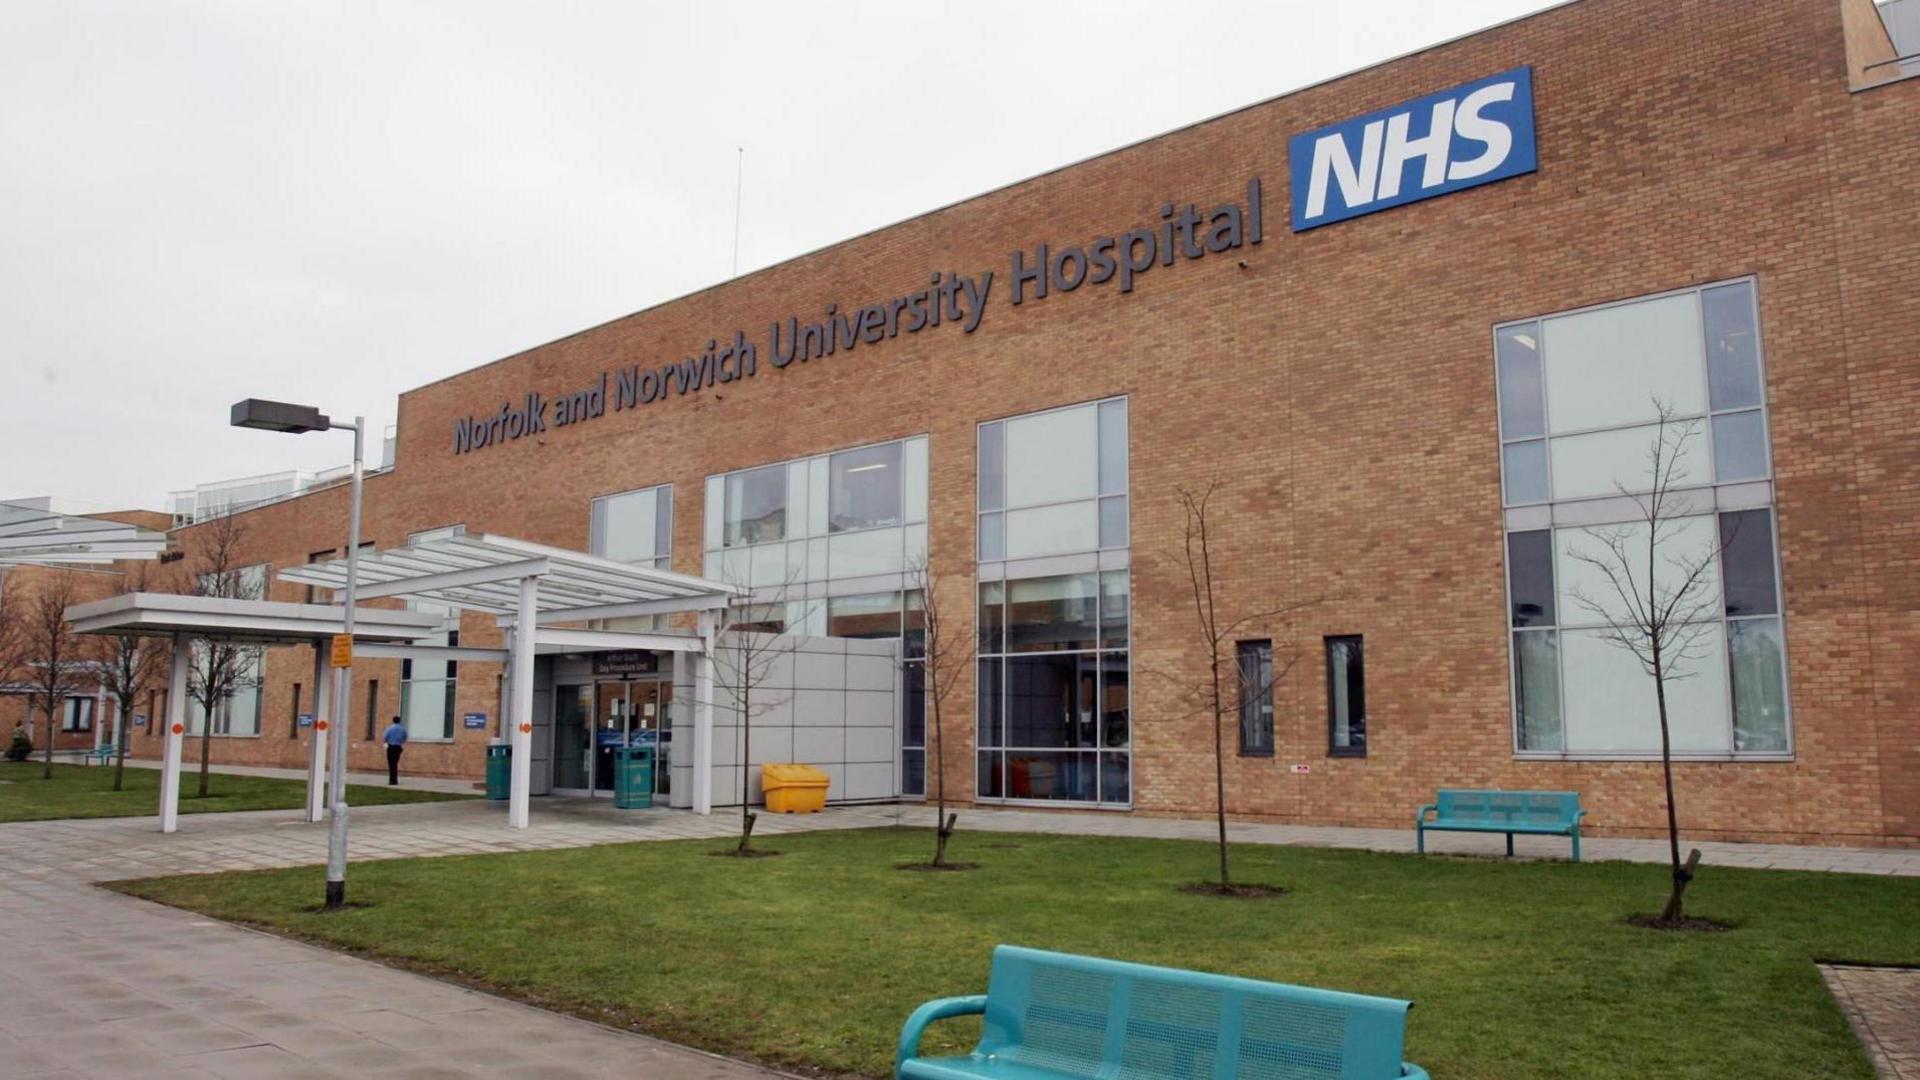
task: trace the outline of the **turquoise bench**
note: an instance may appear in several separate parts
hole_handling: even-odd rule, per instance
[[[112,760],[116,752],[116,744],[105,744],[99,747],[86,751],[82,756],[83,766],[91,763],[95,758],[103,765]]]
[[[1405,1018],[1411,1002],[1001,945],[994,950],[987,994],[930,1001],[912,1012],[901,1033],[896,1060],[896,1080],[1061,1080],[1124,1077],[1130,1080],[1427,1080],[1425,1070],[1402,1061]],[[984,1031],[974,1052],[963,1056],[921,1057],[918,1050],[924,1030],[937,1019],[982,1014]]]
[[[1443,789],[1437,792],[1437,802],[1422,807],[1416,823],[1416,850],[1424,855],[1424,832],[1431,830],[1506,833],[1506,855],[1514,855],[1513,838],[1515,833],[1570,836],[1573,862],[1581,861],[1580,820],[1587,812],[1579,807],[1579,793],[1568,792]],[[1432,821],[1426,820],[1429,813],[1436,815]]]

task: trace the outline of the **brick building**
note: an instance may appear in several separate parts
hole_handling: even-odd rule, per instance
[[[910,636],[917,614],[913,566],[925,555],[947,618],[982,643],[975,669],[946,703],[945,780],[958,799],[1181,815],[1212,807],[1211,721],[1179,687],[1201,670],[1180,491],[1215,487],[1210,542],[1228,620],[1288,604],[1308,607],[1240,627],[1228,648],[1271,692],[1235,695],[1226,769],[1230,809],[1249,818],[1400,827],[1439,785],[1580,790],[1599,833],[1648,834],[1663,826],[1652,682],[1604,635],[1605,581],[1581,555],[1633,518],[1653,441],[1689,430],[1669,559],[1710,554],[1689,671],[1673,694],[1680,818],[1691,835],[1840,843],[1920,842],[1920,574],[1909,551],[1920,528],[1920,460],[1908,432],[1920,394],[1919,83],[1904,78],[1868,0],[1581,0],[1148,140],[867,234],[405,393],[393,465],[366,482],[366,536],[384,550],[450,529],[515,537],[754,586],[737,624],[830,637]],[[413,770],[477,777],[501,696],[498,665],[370,662],[355,669],[352,767],[378,768],[377,728],[404,714]],[[613,717],[670,717],[666,672],[564,662],[542,669],[553,790],[594,789],[595,735]],[[224,724],[219,761],[303,765],[311,653],[266,653],[261,687]],[[339,554],[347,491],[334,487],[238,514],[253,562],[282,569]],[[835,797],[913,797],[928,785],[925,722],[909,703],[886,746],[885,774],[838,772]],[[755,761],[820,756],[770,724]],[[496,644],[494,620],[470,613],[447,623],[462,644]],[[175,532],[190,560],[207,523]],[[272,581],[272,599],[303,599],[304,587]]]

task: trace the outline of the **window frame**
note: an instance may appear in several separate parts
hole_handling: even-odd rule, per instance
[[[72,733],[87,733],[94,731],[95,715],[95,698],[84,695],[67,695],[63,700],[60,731]],[[82,704],[82,708],[75,707]]]
[[[1130,550],[1132,531],[1131,499],[1133,414],[1130,395],[1123,393],[1066,403],[1042,409],[977,420],[973,440],[975,497],[974,534],[976,564],[993,565]],[[1012,422],[1090,407],[1094,411],[1095,451],[1095,493],[1084,497],[1015,504],[1011,498],[1008,472],[1007,425]],[[1007,553],[1007,522],[1012,513],[1084,505],[1092,507],[1095,541],[1091,548],[1016,557]],[[1106,447],[1102,413],[1109,404],[1118,404],[1125,412],[1125,437],[1119,451],[1123,475],[1120,490],[1110,490],[1100,474]],[[990,427],[998,430],[998,503],[993,507],[981,505],[982,478],[980,471],[983,437]],[[1109,544],[1102,535],[1102,515],[1108,505],[1118,501],[1125,507],[1120,522],[1121,542]],[[999,554],[988,556],[982,542],[991,518],[998,540]]]
[[[654,553],[645,565],[656,569],[671,570],[676,511],[674,504],[674,485],[671,481],[658,484],[646,485],[598,494],[589,498],[588,532],[588,553],[601,558],[611,558],[604,554],[606,546],[606,507],[612,500],[653,492],[655,500],[654,518],[655,522]],[[663,534],[660,525],[661,509],[663,505],[666,511],[665,552],[659,550],[659,541]],[[628,565],[643,565],[637,562]]]
[[[1322,640],[1325,659],[1327,702],[1327,756],[1334,758],[1363,758],[1367,757],[1370,734],[1366,687],[1365,634],[1347,634],[1325,635]],[[1334,647],[1336,643],[1353,643],[1360,659],[1360,672],[1359,745],[1338,746],[1335,740],[1337,728],[1335,702]],[[1348,726],[1350,731],[1353,726],[1350,719]]]

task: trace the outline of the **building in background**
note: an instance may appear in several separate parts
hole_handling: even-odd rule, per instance
[[[1698,431],[1674,483],[1683,511],[1670,554],[1712,553],[1692,673],[1673,693],[1680,820],[1690,835],[1840,843],[1920,843],[1920,577],[1910,557],[1920,478],[1910,427],[1920,401],[1920,240],[1909,178],[1920,169],[1920,82],[1896,77],[1909,0],[1776,0],[1754,4],[1581,0],[1166,134],[837,244],[405,393],[391,466],[366,482],[366,536],[382,550],[458,532],[516,537],[745,586],[736,626],[823,641],[899,641],[896,669],[882,688],[866,645],[794,658],[773,683],[790,707],[756,722],[753,763],[796,759],[829,768],[834,800],[920,798],[938,767],[960,801],[1183,816],[1213,807],[1212,722],[1178,684],[1200,668],[1179,493],[1217,483],[1211,553],[1232,618],[1285,604],[1310,607],[1243,626],[1230,655],[1271,692],[1235,695],[1226,777],[1230,811],[1254,819],[1404,827],[1437,786],[1579,789],[1600,833],[1654,834],[1664,823],[1652,686],[1606,636],[1606,587],[1586,560],[1597,531],[1630,526],[1662,410]],[[539,666],[535,785],[594,794],[603,746],[669,742],[690,685],[666,655],[547,656]],[[396,714],[412,732],[409,769],[477,779],[500,712],[499,664],[371,661],[354,670],[352,767],[378,767],[377,731]],[[233,516],[272,600],[323,599],[271,573],[343,554],[345,487],[280,492]],[[293,767],[305,763],[312,653],[266,649],[251,720],[215,729],[217,761]],[[973,645],[935,763],[917,658],[926,565],[948,620]],[[501,641],[496,619],[448,610],[442,641],[485,647]],[[208,530],[198,498],[175,542],[190,556]]]

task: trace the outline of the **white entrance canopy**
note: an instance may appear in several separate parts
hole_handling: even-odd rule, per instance
[[[528,577],[540,578],[535,621],[541,624],[723,609],[743,590],[700,578],[493,535],[440,538],[398,549],[363,554],[358,561],[357,599],[401,596],[501,615],[518,615],[518,581]],[[281,570],[280,579],[337,590],[346,586],[345,558]]]
[[[174,832],[177,826],[181,750],[187,727],[187,709],[195,641],[247,646],[313,645],[315,654],[314,693],[316,723],[310,749],[307,820],[319,820],[323,811],[325,744],[330,690],[323,642],[344,631],[345,607],[322,605],[155,593],[131,593],[68,607],[65,616],[76,632],[110,636],[167,638],[173,645],[163,736],[163,766],[159,813],[162,832]],[[433,634],[443,621],[435,614],[355,606],[355,642],[404,643]]]
[[[156,558],[166,547],[166,534],[118,522],[53,512],[25,503],[0,501],[0,570],[22,565],[63,566],[105,564],[121,560],[144,560]]]
[[[683,653],[693,660],[695,684],[692,804],[696,813],[709,813],[712,806],[713,648],[724,610],[746,590],[692,576],[494,535],[442,537],[383,552],[364,553],[356,561],[356,599],[405,598],[497,615],[509,634],[505,729],[512,749],[508,824],[516,829],[528,826],[533,718],[534,656],[542,650],[648,649]],[[691,612],[698,616],[698,633],[636,633],[564,627],[556,624]],[[337,590],[345,588],[349,564],[344,558],[282,570],[280,580]]]

